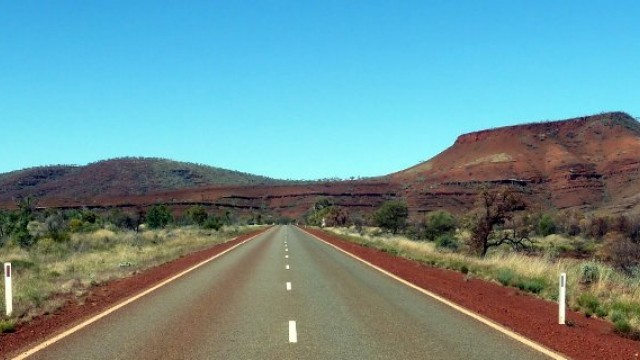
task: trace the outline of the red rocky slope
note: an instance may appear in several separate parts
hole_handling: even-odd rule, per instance
[[[406,185],[406,195],[417,212],[440,207],[468,206],[478,185],[482,183],[493,185],[506,184],[519,187],[528,195],[531,201],[545,207],[563,208],[576,207],[585,207],[592,210],[603,208],[618,211],[640,211],[640,124],[626,113],[608,113],[567,120],[507,127],[461,135],[455,144],[429,161],[392,175],[392,182]]]

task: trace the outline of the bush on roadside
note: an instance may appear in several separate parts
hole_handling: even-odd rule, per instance
[[[443,234],[438,236],[435,242],[436,248],[441,249],[453,251],[457,251],[459,248],[459,244],[456,238],[451,234]]]
[[[199,205],[197,205],[190,207],[187,211],[187,216],[190,221],[194,224],[196,224],[199,226],[203,226],[207,220],[208,218],[208,214],[203,206]]]
[[[425,234],[427,239],[432,240],[437,240],[440,236],[453,234],[452,233],[456,230],[457,222],[454,216],[450,213],[446,211],[437,211],[429,213],[426,217],[425,226]]]
[[[548,236],[556,233],[556,226],[555,222],[551,216],[547,214],[543,214],[540,219],[538,223],[537,232],[542,236]]]
[[[613,232],[606,235],[603,245],[600,252],[601,257],[612,264],[617,268],[628,274],[632,274],[635,268],[640,267],[640,244],[633,241],[628,237],[618,232]]]
[[[515,286],[521,290],[535,294],[539,294],[545,289],[547,285],[545,280],[541,278],[525,278],[523,279],[518,279],[518,280]]]
[[[577,300],[578,305],[582,308],[587,316],[591,316],[597,312],[600,305],[599,301],[593,294],[584,292],[580,294]]]
[[[150,228],[154,229],[163,228],[167,226],[171,222],[173,218],[169,209],[164,205],[153,205],[147,214],[147,223]]]
[[[614,322],[614,328],[616,332],[622,335],[627,335],[631,333],[632,329],[632,328],[628,320],[624,319],[620,319]]]
[[[0,333],[11,333],[15,331],[15,325],[14,321],[10,320],[0,320]]]
[[[599,279],[600,273],[600,268],[598,264],[594,262],[583,263],[580,267],[580,276],[579,283],[586,285],[590,285],[594,283]]]
[[[504,286],[510,286],[515,276],[512,270],[507,268],[499,268],[497,272],[497,280]]]
[[[207,220],[204,223],[203,228],[205,229],[218,231],[223,225],[221,219],[216,216],[209,216]]]
[[[408,215],[408,208],[405,202],[396,200],[391,200],[382,204],[382,206],[376,210],[373,215],[374,223],[381,228],[391,232],[394,234],[405,228]]]

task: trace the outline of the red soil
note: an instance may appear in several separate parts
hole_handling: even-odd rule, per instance
[[[138,273],[133,276],[116,280],[91,288],[88,295],[80,300],[70,295],[65,295],[66,303],[54,313],[37,317],[25,324],[19,325],[14,333],[0,334],[0,356],[4,359],[13,357],[21,350],[27,349],[29,345],[34,345],[83,321],[134,295],[159,283],[194,265],[220,253],[250,237],[265,231],[265,229],[239,236],[233,240],[201,251],[196,252],[156,267]]]
[[[548,348],[574,359],[639,359],[640,342],[623,338],[615,334],[611,324],[599,319],[587,318],[582,314],[568,311],[566,319],[576,324],[572,327],[557,325],[558,304],[537,298],[521,291],[478,279],[466,279],[462,273],[432,267],[413,261],[397,257],[374,249],[361,246],[341,240],[320,230],[307,229],[305,230],[343,249],[420,287],[435,293],[500,324]]]

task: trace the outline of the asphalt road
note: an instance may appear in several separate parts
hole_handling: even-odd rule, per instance
[[[470,318],[451,309],[345,255],[294,227],[287,226],[275,228],[202,267],[111,314],[35,354],[29,359],[458,359],[540,359],[544,356]]]

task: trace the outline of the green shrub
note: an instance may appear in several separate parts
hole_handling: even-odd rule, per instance
[[[606,318],[608,315],[608,311],[605,307],[601,306],[600,306],[596,309],[595,314],[600,318]]]
[[[466,265],[462,265],[460,269],[460,270],[463,274],[467,274],[469,273],[469,269]]]
[[[511,285],[514,278],[514,274],[512,270],[507,268],[500,268],[497,275],[497,279],[502,285],[507,286]]]
[[[408,208],[405,202],[395,200],[391,200],[382,204],[381,207],[376,210],[373,215],[373,219],[376,225],[395,234],[406,227],[406,221],[408,217]]]
[[[194,223],[200,226],[204,225],[208,218],[208,214],[203,206],[197,205],[190,207],[187,211],[187,215],[190,220]]]
[[[35,288],[36,287],[28,287],[25,293],[28,299],[32,301],[36,306],[40,306],[43,302],[45,299],[45,295],[43,291],[43,290]]]
[[[632,329],[632,328],[628,320],[624,319],[618,319],[620,320],[614,322],[614,328],[616,332],[623,335],[627,335],[631,333]]]
[[[147,218],[147,223],[151,229],[165,228],[173,219],[170,210],[164,205],[155,205],[148,211]]]
[[[622,302],[616,301],[612,303],[610,307],[612,311],[619,311],[625,314],[632,314],[637,317],[640,317],[640,304],[633,302]]]
[[[625,313],[619,310],[614,310],[613,312],[612,310],[611,316],[610,318],[613,323],[615,323],[619,321],[624,320],[626,317]]]
[[[531,279],[522,279],[517,282],[516,286],[521,290],[529,292],[536,294],[540,294],[545,287],[546,287],[546,283],[544,279],[538,278],[533,278]]]
[[[11,320],[0,320],[0,333],[11,333],[15,331],[15,323]]]
[[[222,223],[220,219],[218,217],[214,216],[209,216],[205,222],[204,223],[203,228],[217,231],[222,227]]]
[[[600,268],[598,264],[594,262],[588,262],[581,265],[580,270],[580,283],[582,284],[589,285],[595,282],[599,279],[600,273]]]
[[[77,218],[72,218],[69,222],[68,226],[70,231],[73,232],[78,232],[82,231],[83,227],[84,224],[82,220]]]
[[[453,251],[457,251],[459,249],[459,245],[457,240],[453,235],[449,234],[444,234],[439,236],[438,236],[435,243],[436,247],[440,249],[444,249]]]
[[[21,228],[16,231],[14,235],[17,242],[22,248],[29,248],[35,244],[37,240],[35,237],[30,234],[29,233],[25,228],[23,229]]]
[[[397,256],[399,252],[399,250],[395,248],[391,247],[384,247],[380,249],[383,252],[385,252],[395,256]]]
[[[584,292],[586,293],[581,293],[577,300],[578,305],[584,310],[586,314],[592,314],[597,313],[598,309],[600,306],[600,302],[593,294]]]
[[[538,233],[542,236],[547,236],[555,233],[556,231],[556,225],[554,221],[551,216],[547,214],[543,214],[538,224]]]
[[[425,225],[425,236],[430,240],[436,240],[445,235],[450,235],[456,230],[456,221],[455,217],[451,214],[445,211],[435,211],[427,215]]]

